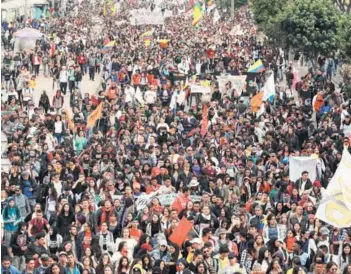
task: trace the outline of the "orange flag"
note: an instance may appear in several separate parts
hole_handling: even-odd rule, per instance
[[[186,219],[188,218],[183,217],[179,224],[174,230],[170,237],[169,238],[170,241],[179,246],[177,247],[181,247],[183,243],[187,238],[187,234],[188,234],[192,227],[192,224]]]
[[[254,112],[257,112],[259,110],[263,100],[264,91],[260,92],[254,96],[251,100],[251,106]]]
[[[100,103],[96,109],[88,116],[87,122],[87,126],[88,128],[92,128],[95,124],[98,119],[100,119],[101,115],[102,115],[103,103]]]
[[[205,104],[203,105],[202,114],[202,119],[201,134],[203,138],[206,134],[209,120],[208,122],[208,108],[207,104]]]
[[[65,110],[66,114],[66,119],[68,123],[68,127],[74,132],[76,131],[75,125],[72,118],[71,112],[66,108]]]

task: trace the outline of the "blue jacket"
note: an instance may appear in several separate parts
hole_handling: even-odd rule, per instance
[[[17,268],[11,265],[10,266],[8,269],[5,269],[2,264],[1,269],[1,273],[2,273],[6,270],[10,272],[12,274],[20,274],[22,273],[18,270],[17,269]]]

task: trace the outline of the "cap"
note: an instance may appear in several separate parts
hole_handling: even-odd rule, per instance
[[[230,254],[229,252],[228,258],[231,259],[238,257],[232,252]]]
[[[67,253],[65,251],[61,251],[59,254],[59,256],[67,256]]]
[[[49,260],[49,256],[46,254],[42,254],[40,258],[42,261],[46,261]]]
[[[321,182],[319,180],[315,180],[313,184],[314,188],[315,187],[321,188]]]
[[[223,228],[222,228],[220,229],[219,230],[219,231],[218,235],[223,234],[227,234],[227,230]]]
[[[190,243],[194,244],[193,243],[199,244],[203,243],[202,242],[200,238],[195,238],[191,240]]]
[[[321,232],[319,233],[323,236],[329,235],[330,232],[329,229],[325,228],[327,227],[322,227],[319,232]]]
[[[151,245],[147,243],[145,243],[141,245],[141,249],[144,249],[151,252],[153,249]]]

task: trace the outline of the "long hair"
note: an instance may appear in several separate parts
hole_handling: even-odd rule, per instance
[[[69,203],[65,203],[62,207],[59,215],[64,216],[64,208],[67,204],[69,207],[68,216],[74,215],[73,209],[71,205]]]
[[[123,260],[126,259],[127,261],[127,263],[126,268],[128,269],[130,265],[130,261],[129,260],[126,256],[122,256],[119,261],[119,263],[117,269],[117,274],[121,272],[123,267],[122,262],[123,264]]]

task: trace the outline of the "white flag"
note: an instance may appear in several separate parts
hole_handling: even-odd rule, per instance
[[[213,20],[214,25],[218,20],[219,22],[220,16],[218,10],[216,9],[214,13]]]
[[[343,155],[339,165],[324,194],[324,197],[319,206],[316,213],[315,217],[321,220],[338,228],[342,228],[351,227],[351,179],[350,175],[351,167],[351,156],[347,149],[344,149]]]

